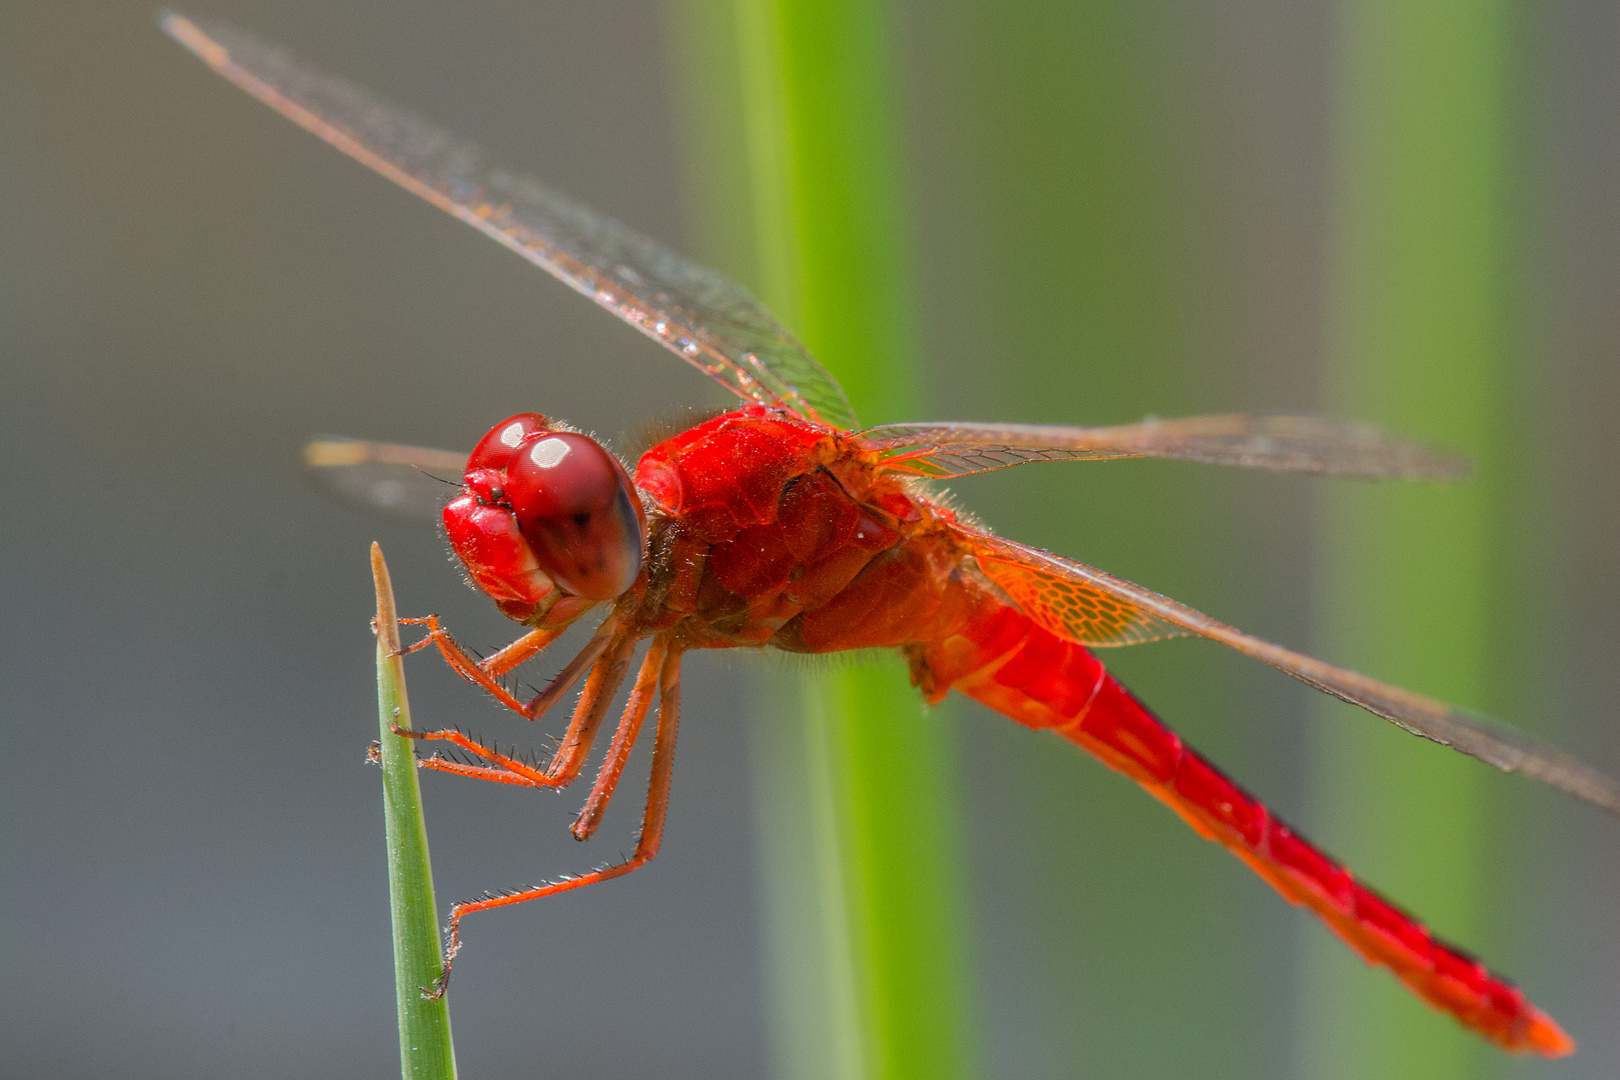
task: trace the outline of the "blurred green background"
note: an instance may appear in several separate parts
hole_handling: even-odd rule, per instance
[[[0,442],[5,462],[3,674],[6,941],[0,1072],[50,1077],[395,1074],[376,776],[361,761],[371,716],[365,541],[385,543],[403,609],[438,610],[475,645],[500,644],[504,622],[457,582],[430,530],[330,506],[299,484],[291,463],[304,436],[327,431],[462,448],[502,415],[536,407],[612,437],[717,393],[590,305],[274,117],[161,38],[142,4],[75,0],[0,9]],[[1364,417],[1475,453],[1480,477],[1467,489],[1370,486],[1151,462],[1054,465],[961,480],[956,495],[994,528],[1140,581],[1254,632],[1519,722],[1611,770],[1620,769],[1619,536],[1620,349],[1620,15],[1609,4],[1241,0],[1218,5],[1101,0],[1082,3],[831,5],[870,13],[894,130],[893,213],[911,336],[917,418],[1103,423],[1197,412],[1331,411]],[[1490,1053],[1357,961],[1231,859],[1095,761],[962,702],[935,711],[954,807],[969,1068],[984,1076],[1614,1076],[1620,1065],[1620,830],[1593,811],[1447,755],[1209,644],[1181,641],[1108,653],[1109,665],[1191,743],[1373,884],[1517,981],[1582,1043],[1578,1057],[1550,1066]],[[464,1075],[832,1076],[852,1061],[792,998],[780,876],[758,855],[786,815],[762,761],[792,728],[798,683],[752,658],[693,658],[669,837],[657,863],[627,880],[470,925],[453,1007]],[[713,28],[752,4],[238,3],[207,7],[474,138],[507,161],[660,238],[758,281],[756,179],[734,141],[743,42]],[[564,842],[573,797],[535,800],[451,782],[424,784],[443,900],[606,859],[635,816],[621,806],[591,849]],[[414,711],[523,738],[442,670],[412,668]]]

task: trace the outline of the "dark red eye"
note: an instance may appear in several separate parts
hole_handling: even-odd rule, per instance
[[[530,543],[540,567],[567,591],[590,600],[613,599],[630,587],[640,571],[645,529],[639,500],[628,475],[616,459],[589,437],[571,432],[554,432],[524,442],[506,466],[505,492],[524,538]]]

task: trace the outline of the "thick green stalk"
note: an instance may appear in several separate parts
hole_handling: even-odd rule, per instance
[[[772,955],[776,1072],[784,1077],[949,1079],[973,1073],[965,922],[958,878],[949,732],[939,716],[925,717],[899,663],[889,661],[805,677],[796,716],[788,704],[758,742],[768,949]],[[910,375],[914,347],[892,57],[884,5],[871,1],[738,0],[731,6],[685,2],[671,7],[678,66],[712,85],[734,78],[736,100],[724,101],[710,85],[689,96],[699,152],[692,155],[694,184],[731,186],[739,165],[749,187],[737,203],[708,198],[710,220],[747,218],[749,251],[719,251],[721,261],[742,274],[844,384],[864,422],[905,419],[917,413]],[[735,158],[718,151],[727,121],[735,127]],[[735,43],[730,57],[712,50],[716,34]]]
[[[1512,401],[1509,159],[1512,4],[1507,0],[1351,0],[1341,14],[1336,203],[1331,220],[1328,407],[1471,452],[1479,468],[1472,483],[1443,489],[1410,486],[1336,487],[1325,504],[1322,557],[1322,650],[1334,661],[1477,709],[1501,711],[1510,663],[1493,628],[1512,578],[1504,538],[1513,535],[1502,442]],[[1439,934],[1486,954],[1488,877],[1486,787],[1494,781],[1478,765],[1371,723],[1344,706],[1327,704],[1315,754],[1323,838],[1368,880],[1420,914]],[[1487,1050],[1450,1021],[1411,1002],[1390,978],[1368,972],[1325,935],[1313,933],[1308,950],[1301,1073],[1314,1077],[1470,1077],[1479,1075]]]
[[[407,729],[411,726],[395,604],[388,571],[379,546],[372,544],[371,557],[377,599],[376,632],[380,728],[379,749],[384,780],[384,804],[402,1077],[406,1080],[455,1080],[456,1070],[447,999],[426,1000],[421,989],[435,985],[442,970],[442,952],[415,758],[410,739],[392,733],[391,726]]]

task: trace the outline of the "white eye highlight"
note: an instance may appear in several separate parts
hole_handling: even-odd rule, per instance
[[[566,440],[555,438],[548,438],[536,442],[528,453],[533,464],[541,468],[549,469],[555,467],[569,455],[570,447]]]
[[[514,421],[506,426],[501,432],[498,438],[501,444],[514,449],[520,444],[527,432],[524,424],[519,421]]]

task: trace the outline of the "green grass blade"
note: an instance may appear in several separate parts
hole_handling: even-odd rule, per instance
[[[410,739],[393,734],[390,726],[411,727],[394,598],[388,571],[379,546],[372,544],[371,557],[377,600],[376,631],[381,763],[384,781],[384,802],[402,1077],[406,1080],[455,1080],[456,1070],[447,999],[427,1000],[419,988],[434,985],[442,969],[442,948],[414,753]]]

